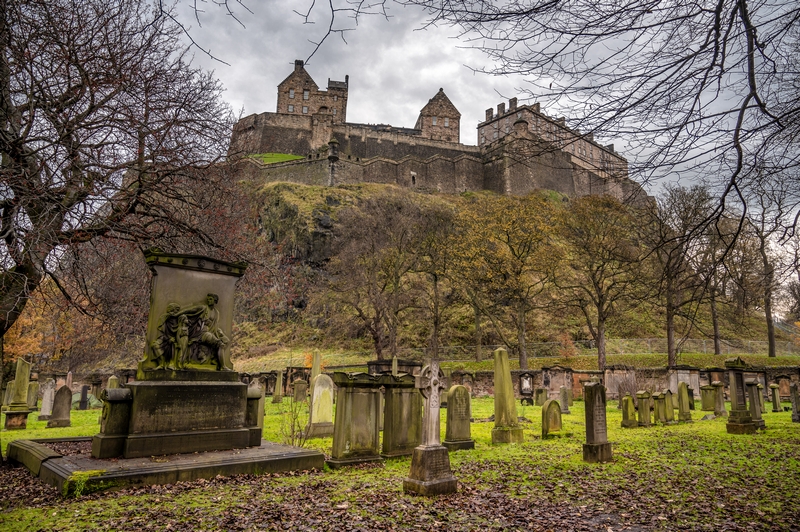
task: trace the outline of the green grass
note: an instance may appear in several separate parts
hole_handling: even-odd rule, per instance
[[[297,160],[305,158],[301,156],[279,153],[263,153],[259,154],[252,154],[247,156],[254,159],[264,164],[269,164]]]
[[[492,423],[479,421],[493,414],[493,398],[477,398],[472,401],[474,450],[450,453],[451,466],[460,483],[459,494],[437,501],[402,494],[402,480],[410,470],[410,458],[393,459],[377,467],[345,469],[318,473],[207,481],[199,484],[91,495],[44,508],[20,508],[0,513],[0,527],[6,530],[164,529],[180,525],[208,531],[235,528],[228,516],[239,520],[257,514],[262,526],[279,526],[280,516],[290,512],[313,530],[315,519],[335,515],[337,522],[359,523],[362,530],[379,528],[412,529],[426,512],[445,529],[507,529],[479,511],[482,506],[518,504],[527,509],[552,504],[564,510],[583,515],[609,514],[617,516],[624,524],[639,524],[658,529],[721,530],[731,523],[748,530],[789,530],[800,516],[796,498],[800,490],[800,424],[791,422],[791,412],[764,413],[767,430],[754,435],[728,435],[724,419],[699,421],[705,412],[693,411],[694,423],[622,430],[615,400],[609,403],[607,412],[608,436],[613,445],[614,462],[588,465],[581,460],[584,440],[584,404],[578,400],[563,417],[563,430],[555,437],[541,440],[541,407],[518,405],[518,413],[531,421],[523,423],[524,444],[491,446]],[[73,428],[43,430],[38,422],[30,422],[28,431],[2,432],[4,446],[11,437],[52,437],[96,434],[98,411],[73,412]],[[277,406],[267,399],[264,436],[271,441],[282,441],[283,412],[288,409],[289,399]],[[332,438],[309,439],[308,446],[330,454]],[[442,410],[442,433],[444,437],[446,411]]]

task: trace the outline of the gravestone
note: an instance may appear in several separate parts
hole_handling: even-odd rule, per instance
[[[561,414],[570,414],[569,406],[568,389],[564,386],[560,386],[559,391],[559,403],[561,410]]]
[[[2,411],[6,411],[10,405],[11,399],[14,393],[14,381],[6,383],[6,387],[3,396]]]
[[[451,451],[467,449],[474,449],[475,443],[471,436],[471,397],[468,389],[461,385],[454,385],[449,390],[448,395],[450,403],[447,410],[445,440],[442,444]]]
[[[320,374],[314,380],[312,388],[312,395],[309,422],[305,432],[307,438],[329,437],[333,435],[333,399],[334,387],[333,382],[330,377],[324,374]]]
[[[612,461],[612,452],[611,445],[607,439],[606,410],[606,397],[605,388],[601,383],[591,383],[584,385],[585,418],[586,430],[586,442],[583,446],[583,461],[590,463]]]
[[[758,428],[754,422],[751,412],[748,408],[747,401],[747,392],[745,384],[744,373],[747,368],[747,364],[739,357],[725,360],[725,366],[728,371],[731,408],[726,426],[727,432],[731,434],[752,434],[756,432]]]
[[[535,391],[534,402],[536,406],[543,406],[548,399],[548,388],[536,388]]]
[[[440,370],[438,360],[432,360],[429,365],[423,367],[420,373],[416,378],[416,385],[425,400],[423,416],[422,444],[414,449],[412,456],[409,476],[403,480],[403,492],[408,493],[414,493],[427,496],[453,493],[457,491],[457,480],[452,473],[450,465],[448,448],[440,444],[440,419],[439,404],[440,394],[444,386],[445,378],[444,373]]]
[[[119,378],[113,375],[111,376],[110,376],[107,382],[106,387],[108,389],[115,389],[120,387]]]
[[[38,410],[39,392],[39,385],[38,381],[33,381],[28,383],[27,398],[27,405],[30,410]]]
[[[265,388],[257,378],[249,383],[247,390],[247,398],[245,418],[245,425],[250,432],[249,447],[260,447],[263,434],[265,405]]]
[[[492,433],[492,444],[509,443],[523,443],[523,430],[519,425],[518,417],[511,378],[510,368],[507,351],[503,347],[494,351],[494,407],[495,423]]]
[[[638,422],[636,418],[636,407],[632,396],[628,393],[622,398],[622,418],[621,427],[626,428],[633,428],[638,426]],[[648,413],[648,419],[649,417],[649,411]]]
[[[714,415],[717,417],[727,417],[728,415],[725,405],[724,384],[720,381],[713,381],[712,384],[715,390],[714,395],[715,400],[714,405]]]
[[[397,376],[399,375],[398,364],[398,360],[396,355],[392,357],[392,364],[391,375],[393,376]]]
[[[87,410],[89,402],[88,396],[89,396],[89,385],[83,385],[81,389],[80,400],[78,410]]]
[[[662,393],[658,392],[654,392],[651,397],[654,403],[654,423],[666,424],[666,410],[665,399]]]
[[[717,387],[708,384],[700,387],[700,409],[704,412],[713,412],[717,397],[716,395],[717,391]]]
[[[772,413],[778,412],[782,412],[783,410],[780,402],[779,385],[774,383],[770,385],[772,405]]]
[[[759,399],[759,395],[763,395],[757,383],[746,383],[748,393],[750,414],[753,422],[757,429],[765,429],[766,427],[765,422],[762,416],[761,407],[761,402]]]
[[[664,399],[665,409],[664,411],[665,415],[665,424],[675,424],[674,409],[674,403],[673,396],[672,392],[667,388],[662,394]]]
[[[380,439],[379,424],[381,400],[380,386],[381,387],[380,375],[371,375],[367,373],[354,373],[334,372],[332,379],[337,388],[337,410],[334,422],[334,429],[331,459],[326,462],[332,469],[365,462],[380,461]]]
[[[689,409],[691,410],[695,410],[695,398],[694,389],[687,384],[687,390]]]
[[[72,402],[72,393],[70,388],[65,385],[58,389],[55,393],[52,412],[46,426],[48,428],[69,427],[71,424],[70,417]]]
[[[307,382],[301,379],[297,379],[292,383],[293,393],[293,398],[294,402],[303,402],[307,400],[308,392],[308,386]]]
[[[533,396],[534,392],[533,386],[534,378],[533,374],[526,372],[519,375],[519,383],[521,399],[520,401],[523,405],[527,404],[532,406],[534,402]]]
[[[647,427],[651,426],[651,415],[650,408],[651,394],[645,390],[637,391],[637,404],[638,426]]]
[[[688,385],[684,382],[680,382],[678,385],[678,409],[679,411],[678,420],[682,422],[692,422],[692,417],[690,409],[690,398]]]
[[[273,404],[278,403],[282,403],[283,397],[283,370],[277,372],[275,387],[273,392],[272,401]]]
[[[791,383],[789,387],[790,395],[790,399],[792,407],[792,422],[800,423],[800,386],[796,383]]]
[[[758,396],[760,405],[760,409],[762,413],[766,411],[765,403],[764,386],[760,383],[757,384],[758,392]]]
[[[65,385],[71,390],[72,390],[73,382],[73,375],[71,371],[67,373]]]
[[[568,406],[573,406],[573,394],[572,389],[571,387],[567,387]]]
[[[414,449],[422,442],[422,416],[423,398],[416,386],[415,376],[404,373],[396,375],[382,375],[380,381],[384,388],[383,411],[383,440],[381,456],[385,458],[412,455]]]
[[[42,400],[42,404],[38,418],[39,421],[44,421],[49,420],[52,413],[55,394],[55,381],[51,378],[44,381],[42,385],[42,392],[43,396]]]
[[[561,408],[557,400],[547,400],[542,408],[542,439],[546,439],[551,432],[558,432],[562,430]]]
[[[5,430],[19,430],[26,429],[27,425],[27,417],[31,411],[28,405],[28,387],[30,375],[31,364],[20,357],[17,360],[13,392],[8,406],[5,412]]]

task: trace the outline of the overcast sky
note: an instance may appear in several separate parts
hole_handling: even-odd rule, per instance
[[[441,87],[461,113],[461,142],[473,145],[477,143],[476,125],[484,118],[485,110],[518,95],[517,89],[525,84],[525,80],[474,73],[469,67],[477,68],[486,64],[485,57],[458,40],[453,28],[433,28],[421,31],[425,18],[420,10],[390,4],[389,19],[378,16],[362,17],[356,30],[346,34],[347,45],[337,36],[331,36],[307,64],[307,70],[321,88],[326,88],[328,79],[343,81],[349,75],[348,121],[358,123],[381,123],[404,127],[413,127],[421,109]],[[252,15],[239,6],[235,11],[244,24],[244,29],[224,13],[223,9],[207,5],[198,25],[189,1],[178,5],[180,20],[189,27],[190,35],[204,48],[231,66],[215,62],[198,51],[195,56],[195,62],[214,70],[227,89],[226,97],[237,113],[244,107],[244,115],[276,110],[277,85],[292,72],[294,59],[306,59],[314,49],[313,41],[320,40],[327,26],[322,8],[317,7],[317,24],[303,24],[303,18],[291,11],[307,5],[304,0],[281,0],[262,2],[246,1]],[[343,19],[343,24],[353,25],[351,21]]]

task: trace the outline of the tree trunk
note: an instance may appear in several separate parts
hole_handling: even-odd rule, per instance
[[[518,312],[518,325],[517,323],[518,335],[519,357],[520,369],[527,370],[528,368],[528,359],[526,347],[526,342],[525,338],[526,334],[526,329],[525,320],[526,314],[524,305],[520,305]]]
[[[713,283],[710,291],[710,306],[713,329],[714,351],[715,355],[721,355],[721,345],[720,332],[719,319],[716,302],[716,285]]]
[[[764,270],[764,307],[768,338],[768,357],[776,357],[776,349],[775,330],[772,312],[772,289],[774,281],[774,268],[769,259],[766,249],[765,238],[762,238],[760,249],[759,249]]]
[[[476,362],[480,362],[482,359],[482,337],[481,318],[481,314],[478,306],[473,304],[473,308],[475,319],[475,343],[476,347],[475,356]]]
[[[597,328],[597,336],[598,362],[598,368],[601,372],[605,370],[606,360],[606,342],[605,331],[606,333],[605,319],[601,317],[598,317]]]
[[[666,295],[666,303],[665,307],[667,336],[668,358],[668,367],[674,367],[676,364],[677,357],[675,341],[675,323],[674,325],[675,310],[673,302],[673,294],[669,288]]]

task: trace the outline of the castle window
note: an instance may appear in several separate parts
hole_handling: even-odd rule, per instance
[[[437,125],[437,118],[438,117],[434,116],[432,118],[432,125]]]
[[[333,97],[333,101],[335,102],[338,101],[338,95],[334,95]]]
[[[337,110],[335,107],[332,111],[332,113],[335,117],[337,114]]]
[[[444,120],[444,125],[445,127],[449,127],[449,118],[445,117]]]
[[[289,113],[293,113],[294,111],[294,105],[288,105],[288,111]]]
[[[293,89],[289,89],[289,97],[290,99],[294,99],[295,97],[295,90]]]
[[[508,133],[510,132],[510,127],[508,126],[505,127],[505,132]]]
[[[308,108],[307,106],[303,106],[302,109],[302,113],[304,114],[308,114]]]
[[[498,137],[498,132],[496,131],[494,131],[493,135],[493,139],[497,139]]]
[[[309,92],[308,90],[304,90],[303,93],[303,100],[308,100],[309,98]]]

